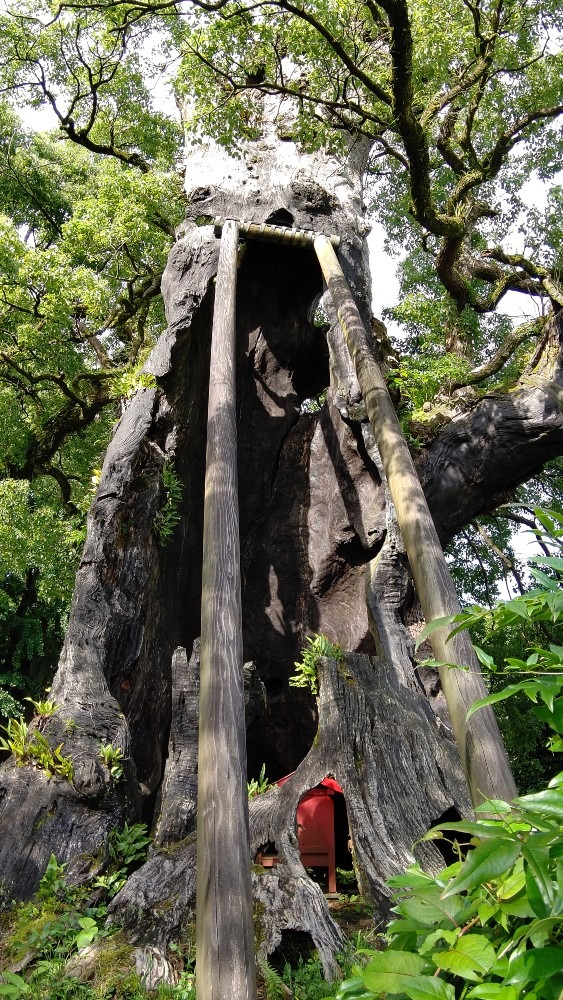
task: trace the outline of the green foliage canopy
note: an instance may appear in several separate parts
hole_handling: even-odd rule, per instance
[[[106,28],[90,23],[83,32],[68,16],[52,19],[47,8],[1,14],[4,45],[1,63],[3,100],[0,106],[0,437],[0,629],[2,652],[0,663],[0,713],[13,714],[15,697],[48,681],[58,651],[84,533],[84,516],[92,498],[92,477],[103,456],[123,396],[128,395],[164,321],[159,282],[182,212],[182,195],[176,160],[181,135],[177,122],[153,109],[134,51],[125,58],[124,39],[117,41]],[[48,105],[61,124],[60,130],[42,134],[25,127],[17,113],[18,98],[25,94],[33,106]]]

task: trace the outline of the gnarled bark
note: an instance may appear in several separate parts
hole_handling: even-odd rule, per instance
[[[403,622],[412,594],[378,459],[365,420],[365,411],[334,316],[329,312],[330,333],[311,322],[323,286],[312,250],[249,242],[239,265],[237,304],[237,409],[244,656],[261,680],[247,727],[248,774],[257,777],[263,761],[271,781],[295,770],[293,779],[251,808],[254,845],[274,836],[290,878],[303,879],[295,843],[295,811],[301,794],[331,772],[343,786],[361,884],[386,909],[385,877],[410,862],[412,843],[447,809],[467,810],[465,786],[447,726],[437,722],[412,671],[412,645]],[[190,911],[193,868],[191,833],[194,810],[193,679],[183,688],[180,647],[191,650],[200,630],[201,549],[209,345],[218,245],[212,226],[195,223],[215,215],[281,223],[341,235],[341,256],[351,287],[367,318],[369,298],[361,198],[362,148],[345,162],[323,153],[302,157],[292,143],[278,142],[272,128],[263,145],[235,160],[196,149],[189,187],[192,200],[181,236],[172,251],[162,283],[169,323],[147,365],[157,383],[133,397],[116,429],[88,520],[88,537],[77,579],[69,627],[52,695],[59,707],[43,731],[75,761],[74,786],[9,761],[0,774],[0,879],[6,899],[25,898],[34,890],[52,852],[78,877],[76,865],[101,864],[110,829],[145,815],[152,823],[157,845],[148,863],[132,877],[114,905],[133,938],[136,934],[126,897],[138,902],[156,946],[180,931]],[[486,398],[447,426],[426,450],[419,468],[438,530],[444,538],[563,448],[563,416],[559,404],[560,365],[553,350],[541,383],[504,397]],[[319,739],[314,745],[318,719],[314,698],[287,683],[306,635],[321,631],[351,654],[381,654],[379,659],[349,656],[346,667],[323,666]],[[185,486],[171,539],[158,535],[167,496],[161,473],[171,467]],[[98,756],[101,740],[125,751],[124,779],[114,781]],[[327,400],[317,412],[302,412],[301,404],[329,386]],[[419,853],[424,864],[438,863],[428,844]],[[180,811],[175,805],[183,787],[188,790]],[[167,885],[177,893],[170,905]]]
[[[416,690],[401,682],[383,659],[351,654],[341,664],[327,658],[319,663],[318,733],[312,747],[292,776],[280,786],[275,786],[250,801],[250,850],[252,858],[266,843],[275,845],[281,864],[272,871],[254,872],[253,883],[260,947],[267,955],[278,946],[283,930],[292,928],[310,934],[329,976],[336,972],[335,954],[342,945],[342,937],[331,918],[319,887],[311,884],[301,861],[297,843],[297,808],[304,795],[329,775],[337,779],[344,795],[355,867],[362,893],[373,900],[380,919],[389,914],[389,895],[385,880],[417,859],[428,870],[437,870],[444,861],[432,842],[417,842],[445,812],[469,813],[471,809],[467,791],[459,780],[459,758],[451,734],[432,713],[421,686]],[[135,944],[151,944],[164,950],[168,940],[177,936],[193,920],[196,858],[192,822],[177,832],[186,835],[186,841],[168,850],[155,847],[145,865],[134,874],[110,906],[110,919],[122,925]],[[196,684],[196,655],[192,656],[192,683]]]
[[[458,414],[439,434],[424,452],[418,467],[425,493],[443,544],[447,544],[460,529],[478,515],[492,510],[511,496],[516,487],[540,470],[545,463],[563,452],[563,312],[558,312],[548,321],[533,371],[527,371],[513,392],[485,395],[466,412]]]

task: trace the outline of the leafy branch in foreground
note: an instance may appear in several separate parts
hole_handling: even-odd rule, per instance
[[[394,894],[396,917],[387,928],[388,946],[385,952],[362,951],[351,978],[344,981],[335,993],[336,1000],[367,1000],[384,995],[406,997],[415,1000],[517,1000],[521,997],[561,1000],[563,986],[563,772],[558,773],[541,792],[516,797],[511,804],[499,801],[484,802],[476,811],[476,819],[441,824],[422,839],[448,841],[458,860],[435,876],[422,871],[418,865],[411,866],[405,874],[388,880]],[[527,660],[507,658],[507,671],[525,674],[522,680],[479,701],[470,711],[523,691],[536,705],[535,711],[552,731],[551,750],[563,751],[563,647],[552,644],[548,651],[536,649]],[[535,558],[555,574],[554,578],[535,570],[544,586],[514,601],[504,601],[492,609],[471,609],[449,620],[458,630],[485,618],[492,629],[501,629],[524,617],[560,622],[563,618],[562,591],[563,561],[558,555]],[[563,516],[555,511],[537,511],[542,538],[560,550],[563,538]],[[484,668],[498,670],[492,658],[480,651]]]
[[[542,792],[519,797],[511,804],[489,801],[477,809],[475,820],[446,823],[428,833],[425,839],[449,840],[459,859],[434,877],[414,865],[404,874],[388,881],[395,890],[395,920],[388,926],[388,949],[383,953],[363,952],[369,960],[366,966],[356,965],[353,978],[344,982],[334,996],[338,999],[379,997],[382,993],[419,1000],[516,1000],[523,995],[558,1000],[563,988],[562,936],[563,928],[562,850],[563,846],[563,773],[558,774]],[[561,747],[563,730],[562,700],[560,694],[547,718]]]
[[[488,633],[498,632],[520,622],[545,622],[556,625],[563,617],[563,514],[556,510],[534,508],[534,515],[541,526],[531,529],[537,540],[541,542],[545,554],[528,559],[530,574],[540,586],[514,598],[500,602],[493,608],[473,605],[455,615],[436,619],[426,625],[417,640],[417,647],[437,628],[450,625],[454,626],[450,634],[452,636],[463,630],[482,624]],[[483,656],[482,651],[478,651],[482,664],[492,671],[498,670],[492,659]]]

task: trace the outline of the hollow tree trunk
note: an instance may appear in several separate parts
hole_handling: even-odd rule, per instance
[[[342,664],[326,658],[319,665],[318,732],[313,745],[290,779],[250,801],[250,844],[252,856],[269,843],[275,843],[281,861],[273,873],[254,869],[254,897],[258,901],[256,937],[266,955],[278,946],[283,930],[296,929],[310,933],[329,977],[336,969],[334,954],[342,944],[342,936],[331,919],[319,887],[310,882],[300,859],[296,834],[296,810],[303,795],[330,774],[338,781],[345,799],[355,868],[362,893],[373,901],[381,919],[389,914],[389,892],[385,880],[417,859],[427,870],[437,870],[444,860],[430,841],[412,846],[446,812],[452,808],[461,814],[471,811],[468,793],[459,777],[459,758],[452,738],[434,716],[423,691],[402,682],[380,658],[350,653]],[[177,937],[193,918],[195,899],[195,842],[189,836],[172,851],[156,847],[145,865],[129,881],[110,906],[110,919],[124,926],[131,940],[140,945],[150,944],[164,953],[167,940]],[[186,674],[185,701],[190,700],[192,686],[197,684],[197,645],[190,661],[190,677]],[[176,651],[175,660],[186,659],[182,651]]]
[[[339,940],[322,901],[304,876],[295,847],[294,813],[301,793],[331,772],[344,790],[361,885],[386,912],[385,877],[409,862],[412,843],[448,808],[467,809],[465,784],[445,716],[432,712],[413,666],[412,642],[403,620],[412,595],[407,566],[357,384],[337,324],[328,304],[329,330],[312,322],[323,285],[312,249],[248,243],[239,265],[237,301],[237,409],[244,660],[248,661],[247,751],[249,775],[257,776],[263,761],[271,781],[295,770],[295,778],[251,808],[253,846],[274,838],[284,862],[271,882],[257,875],[256,892],[272,896],[267,948],[273,943],[284,918],[304,921],[308,905],[327,970]],[[325,153],[303,156],[270,126],[262,141],[235,161],[219,150],[194,150],[187,173],[188,213],[162,281],[168,324],[147,364],[156,386],[138,391],[117,426],[88,519],[88,537],[77,579],[67,636],[51,694],[59,709],[45,724],[45,735],[75,762],[73,785],[8,761],[0,775],[0,879],[6,900],[31,895],[53,851],[74,878],[104,862],[109,831],[126,820],[147,819],[155,832],[155,847],[147,864],[133,876],[114,905],[132,936],[143,943],[129,903],[143,899],[144,927],[162,947],[189,917],[194,874],[195,758],[195,659],[187,669],[187,656],[200,632],[203,487],[210,334],[218,247],[210,220],[215,216],[275,222],[342,236],[341,259],[357,303],[370,321],[361,181],[365,151],[357,146],[346,161]],[[560,374],[557,319],[551,330],[550,363],[538,384],[504,399],[489,397],[458,417],[425,452],[421,477],[442,539],[498,500],[504,462],[510,466],[511,485],[563,449],[563,416],[558,401]],[[313,697],[287,684],[306,634],[322,631],[351,655],[343,673],[327,662],[321,674],[320,727]],[[184,484],[172,538],[162,530],[171,507],[162,475],[166,468]],[[122,780],[113,780],[98,756],[101,741],[121,747],[127,759]],[[471,488],[457,498],[455,484],[465,481],[468,454],[480,455],[471,470]],[[329,387],[326,401],[312,413],[301,404]],[[427,847],[420,861],[434,866],[433,848]],[[496,437],[510,442],[509,450],[495,451]],[[178,896],[162,895],[172,883]]]

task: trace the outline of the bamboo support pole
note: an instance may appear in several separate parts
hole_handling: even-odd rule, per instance
[[[455,590],[427,503],[383,377],[372,351],[368,336],[330,241],[320,234],[313,243],[354,364],[370,422],[381,457],[406,549],[417,592],[426,621],[458,613],[460,608]],[[467,720],[467,711],[472,704],[487,693],[469,636],[465,631],[448,640],[450,629],[441,627],[432,633],[430,639],[436,660],[470,669],[462,670],[444,666],[440,667],[440,677],[463,767],[474,805],[487,798],[511,800],[517,793],[504,747],[492,709],[484,708]]]
[[[202,596],[200,705],[198,775],[196,943],[197,955],[197,1000],[256,1000],[255,961],[249,845],[241,611],[235,389],[235,313],[238,224],[228,220],[223,228],[216,285],[211,350],[204,513]]]

